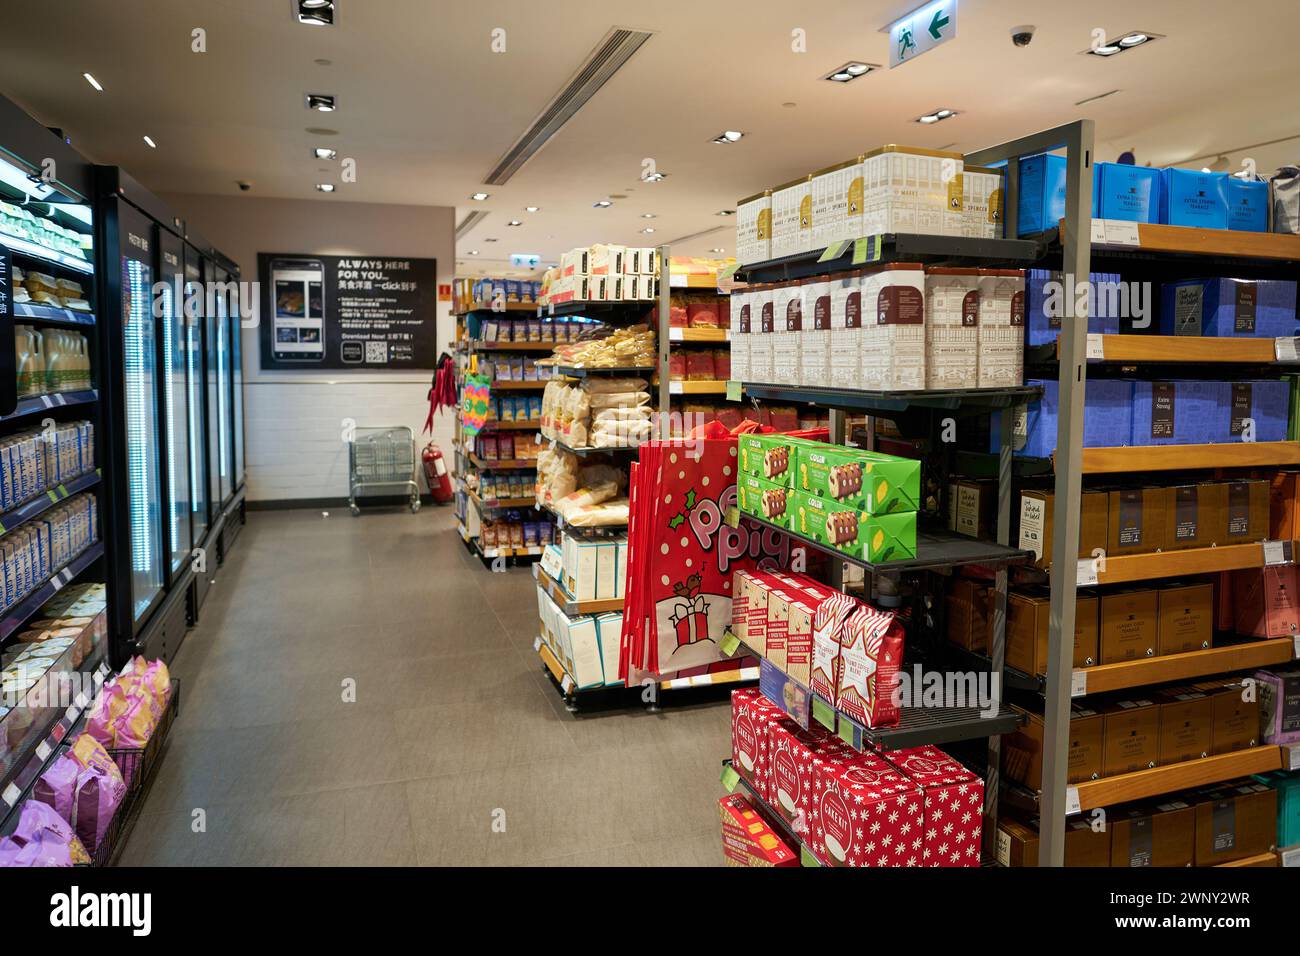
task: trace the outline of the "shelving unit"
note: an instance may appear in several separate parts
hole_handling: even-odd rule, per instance
[[[1290,441],[1184,445],[1102,447],[1082,448],[1081,472],[1088,475],[1105,474],[1119,474],[1147,471],[1178,471],[1214,468],[1244,468],[1270,466],[1282,467],[1300,465],[1300,442]]]
[[[1286,663],[1296,658],[1296,643],[1291,637],[1247,642],[1195,651],[1073,669],[1072,696],[1077,696],[1152,685]]]
[[[1280,747],[1262,746],[1246,750],[1206,757],[1070,785],[1065,794],[1067,813],[1084,811],[1225,781],[1282,768]]]
[[[1155,580],[1164,578],[1252,568],[1263,568],[1266,563],[1263,543],[1246,544],[1126,555],[1106,556],[1104,571],[1099,570],[1091,575],[1083,568],[1092,566],[1092,559],[1080,559],[1079,583],[1101,585]]]

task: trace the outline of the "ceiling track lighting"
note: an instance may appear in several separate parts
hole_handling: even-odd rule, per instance
[[[483,192],[477,192],[472,194],[470,198],[475,201],[484,201],[488,199],[490,194]]]
[[[333,160],[337,158],[337,151],[333,149],[317,147],[313,151],[314,158],[318,160]]]
[[[612,206],[612,202],[609,200],[600,200],[593,203],[593,208],[607,208]]]
[[[1097,43],[1090,49],[1083,51],[1084,54],[1108,58],[1146,44],[1164,36],[1143,31],[1130,31],[1120,35],[1116,38]]]
[[[335,2],[331,0],[291,0],[293,12],[298,22],[305,25],[324,26],[332,26],[335,22]]]
[[[305,97],[306,106],[310,109],[322,112],[331,112],[335,110],[337,105],[337,99],[335,95],[329,94],[307,93]]]
[[[859,78],[879,69],[878,65],[867,63],[863,61],[850,61],[825,75],[822,79],[837,83],[846,83]]]
[[[507,227],[517,227],[522,225],[521,220],[513,219],[507,222]]]
[[[529,213],[535,213],[540,211],[540,207],[536,206],[525,206],[525,211]]]
[[[957,111],[945,108],[941,108],[918,117],[915,121],[924,125],[930,125],[953,117],[958,115]]]
[[[712,139],[712,143],[725,145],[737,142],[745,135],[743,131],[727,130]]]

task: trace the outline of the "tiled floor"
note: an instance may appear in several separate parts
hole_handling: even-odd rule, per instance
[[[537,630],[535,587],[527,567],[494,575],[463,549],[449,509],[424,509],[416,515],[392,509],[352,517],[345,511],[254,512],[172,669],[183,684],[182,708],[157,778],[123,855],[124,865],[719,865],[716,807],[720,761],[728,752],[729,714],[725,701],[648,713],[641,708],[574,718],[566,711],[531,647]],[[345,701],[345,685],[355,688],[355,701]]]

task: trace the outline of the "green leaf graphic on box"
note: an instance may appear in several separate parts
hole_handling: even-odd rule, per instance
[[[675,529],[685,522],[686,518],[684,514],[678,514],[668,521],[670,528]]]
[[[689,510],[694,508],[696,503],[696,493],[693,488],[687,491],[685,501],[686,509]]]

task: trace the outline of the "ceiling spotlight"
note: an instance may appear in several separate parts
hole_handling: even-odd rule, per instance
[[[641,177],[641,181],[651,183],[660,181],[666,178],[668,174],[656,171],[655,172],[651,172]]]
[[[483,192],[477,192],[472,194],[470,198],[476,201],[483,201],[488,199],[490,194]]]
[[[337,156],[337,151],[333,149],[317,147],[313,151],[314,158],[321,160],[334,160]]]
[[[468,254],[472,256],[476,256],[480,254],[478,250],[470,250]]]
[[[709,250],[712,253],[717,254],[721,254],[725,252],[725,249],[720,247],[716,247]]]
[[[875,65],[860,61],[851,61],[825,75],[824,79],[835,82],[844,83],[856,79],[869,73],[879,67]]]
[[[506,226],[515,227],[522,225],[522,221],[515,219],[511,219]]]
[[[1161,35],[1149,33],[1144,31],[1129,31],[1119,35],[1117,39],[1108,39],[1103,42],[1098,42],[1090,49],[1082,51],[1086,54],[1104,57],[1110,57],[1122,52],[1127,51],[1154,40],[1161,38]]]
[[[1101,45],[1091,52],[1100,56],[1110,56],[1122,52],[1121,47],[1113,45]]]
[[[525,209],[526,212],[533,213],[540,211],[540,207],[536,206],[526,206]]]
[[[155,143],[149,135],[144,135],[143,138],[144,142],[151,148],[157,148]]]
[[[333,25],[335,13],[333,0],[294,0],[294,8],[298,22],[307,25]]]
[[[641,233],[648,234],[653,234],[656,230],[652,227],[647,227],[640,230]]]
[[[927,125],[951,118],[957,115],[957,112],[951,109],[943,108],[931,112],[918,117],[916,121]]]
[[[593,203],[593,208],[606,208],[612,206],[612,202],[609,200],[600,200]]]
[[[323,112],[330,112],[335,110],[336,106],[336,96],[329,94],[312,94],[310,93],[305,96],[306,104],[308,108]]]
[[[938,115],[928,114],[918,118],[918,122],[925,124],[931,124],[939,121]]]
[[[728,144],[738,142],[744,135],[742,131],[728,130],[721,133],[711,141],[716,144]]]
[[[335,191],[335,187],[333,184],[325,183],[320,183],[315,187],[318,191],[326,193],[331,193]]]
[[[650,213],[643,213],[640,218],[648,219],[652,219],[656,217],[656,214]]]
[[[1146,42],[1150,38],[1145,33],[1132,33],[1121,38],[1119,42],[1121,47],[1128,48],[1139,45]]]
[[[83,77],[96,91],[101,92],[103,91],[103,87],[92,74],[87,72],[83,73]]]
[[[716,215],[725,217],[734,215],[734,210],[723,209],[717,212]]]

